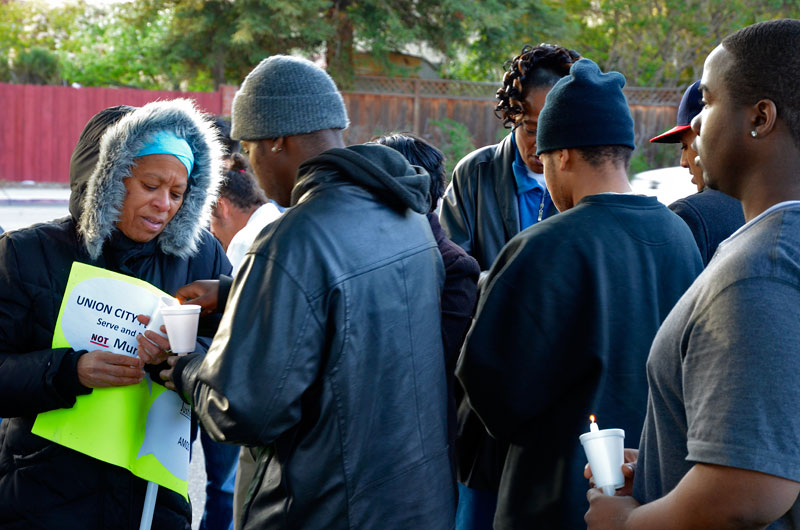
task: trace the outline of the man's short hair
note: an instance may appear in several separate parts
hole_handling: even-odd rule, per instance
[[[792,19],[781,19],[754,24],[744,28],[726,37],[722,42],[722,46],[733,55],[734,61],[732,66],[723,74],[726,85],[734,101],[743,105],[752,105],[762,99],[769,99],[775,103],[779,117],[787,123],[796,145],[800,147],[800,55],[800,20]]]
[[[229,201],[237,208],[243,211],[247,211],[265,204],[268,200],[263,191],[257,183],[244,156],[239,153],[234,153],[231,157],[231,166],[227,171],[219,190],[219,196],[224,197]]]
[[[607,146],[591,146],[574,148],[592,167],[600,167],[608,163],[611,163],[616,166],[623,166],[627,171],[633,151],[630,147],[622,145],[611,145]]]

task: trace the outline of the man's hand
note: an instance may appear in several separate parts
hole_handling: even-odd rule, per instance
[[[631,496],[632,494],[633,480],[636,468],[636,463],[638,459],[638,449],[628,448],[624,449],[623,458],[622,472],[625,479],[625,485],[620,489],[616,491],[615,495],[620,496]],[[584,469],[584,477],[589,479],[590,488],[595,486],[590,465],[587,463]]]
[[[141,359],[125,355],[115,354],[108,351],[94,350],[81,356],[78,361],[77,370],[80,383],[84,386],[90,388],[101,388],[119,386],[125,386],[139,383],[143,378],[145,374],[143,370],[144,363]]]
[[[186,303],[200,305],[202,309],[202,314],[208,314],[215,310],[218,304],[219,280],[199,280],[177,289],[176,296],[182,305]]]
[[[625,496],[610,496],[604,495],[600,489],[592,488],[587,493],[587,499],[590,503],[590,507],[584,518],[587,525],[587,530],[605,530],[624,529],[626,522],[632,511],[640,505],[633,497]]]
[[[159,364],[165,361],[172,353],[170,349],[169,340],[152,331],[149,330],[137,336],[138,349],[137,354],[146,364]],[[145,325],[149,324],[151,318],[146,315],[138,315],[137,320]],[[162,332],[166,334],[165,326],[161,325]]]
[[[593,489],[586,494],[591,506],[585,517],[589,530],[623,528],[627,530],[720,530],[741,529],[752,530],[763,529],[791,510],[800,493],[800,483],[787,479],[759,472],[719,465],[696,463],[681,480],[666,496],[640,506],[630,497],[604,496],[599,490]]]
[[[170,368],[163,370],[159,373],[160,378],[164,381],[164,386],[169,389],[175,391],[177,390],[173,380],[174,368],[178,361],[179,356],[175,355],[167,358],[167,362]]]

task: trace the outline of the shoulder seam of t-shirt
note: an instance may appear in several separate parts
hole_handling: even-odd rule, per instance
[[[702,308],[694,312],[696,316],[693,320],[696,322],[702,318],[721,295],[729,290],[742,284],[758,281],[766,281],[766,282],[782,284],[800,291],[800,285],[793,284],[782,279],[771,276],[750,276],[752,277],[741,278],[729,284],[722,288],[711,297]]]

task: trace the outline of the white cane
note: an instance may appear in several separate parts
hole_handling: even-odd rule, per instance
[[[158,484],[148,480],[140,525],[138,530],[150,530],[152,523],[156,501],[158,488]]]

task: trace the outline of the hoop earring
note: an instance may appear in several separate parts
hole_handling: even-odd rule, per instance
[[[756,130],[752,130],[750,134],[752,136],[750,137],[756,138],[758,134]]]

